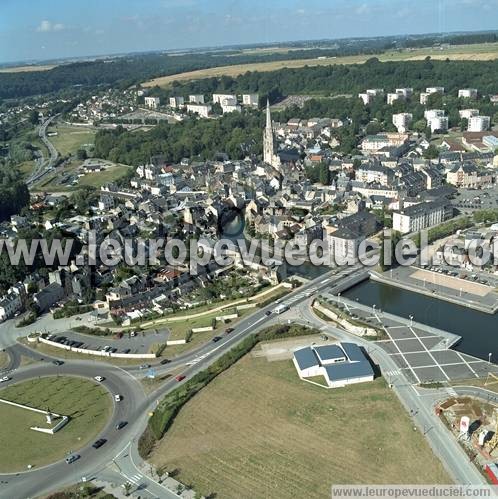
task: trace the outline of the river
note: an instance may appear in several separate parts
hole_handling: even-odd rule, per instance
[[[415,321],[429,325],[461,336],[462,340],[455,348],[456,350],[487,360],[490,352],[492,353],[492,361],[498,363],[498,315],[492,315],[480,312],[464,307],[373,281],[366,281],[343,293],[345,297],[370,306],[374,304],[379,308],[393,314],[407,318],[412,314]]]

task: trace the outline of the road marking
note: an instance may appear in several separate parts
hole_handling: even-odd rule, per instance
[[[437,365],[447,380],[448,381],[452,380],[450,378],[442,368],[441,366],[434,357],[433,355],[427,348],[415,332],[412,327],[409,327],[410,331],[416,336],[416,338],[423,347],[427,353]]]
[[[479,376],[476,372],[464,358],[460,353],[461,352],[456,352],[459,357],[462,361],[472,372],[475,376],[475,377],[479,378]]]
[[[399,348],[397,344],[392,338],[387,328],[383,325],[382,326],[383,328],[386,333],[391,340],[392,340],[394,345],[398,351],[401,355],[404,361],[411,371],[413,375],[416,379],[418,383],[420,383],[420,379],[416,373],[414,371],[410,364],[407,360],[404,354]]]

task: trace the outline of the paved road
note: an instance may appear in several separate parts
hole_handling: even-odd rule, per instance
[[[427,439],[433,450],[457,484],[486,484],[484,478],[469,460],[467,455],[441,421],[436,415],[434,407],[434,395],[425,397],[400,373],[390,379],[394,391],[413,419],[414,423]],[[321,320],[310,310],[309,303],[304,302],[293,310],[289,314],[306,324],[313,325],[329,335],[342,341],[352,341],[364,347],[371,358],[380,368],[382,372],[389,371],[393,372],[398,371],[398,367],[386,351],[370,341],[350,334],[340,329],[336,328]],[[435,391],[437,398],[446,398],[450,395],[443,390]],[[473,393],[478,397],[479,393],[476,389]]]
[[[46,160],[37,160],[35,168],[30,177],[27,179],[26,184],[30,187],[48,173],[54,167],[59,155],[59,154],[55,147],[48,139],[46,135],[47,128],[58,115],[55,115],[45,120],[39,128],[38,135],[47,148],[50,157]]]
[[[97,361],[81,361],[67,361],[59,369],[50,363],[45,362],[20,368],[14,371],[11,383],[39,376],[60,373],[92,377],[98,374],[106,377],[104,384],[113,393],[121,393],[124,398],[115,411],[110,421],[100,436],[109,440],[98,452],[88,446],[78,451],[83,458],[69,466],[63,462],[55,463],[44,469],[11,475],[0,475],[0,481],[7,482],[0,484],[0,497],[23,498],[50,492],[79,481],[83,478],[120,478],[122,484],[132,478],[142,486],[140,492],[141,496],[166,498],[177,497],[172,493],[168,493],[164,487],[142,474],[138,467],[142,462],[137,452],[137,440],[147,425],[148,414],[167,393],[175,389],[179,384],[173,377],[167,380],[155,391],[145,397],[140,384],[131,374],[144,375],[137,368],[121,369]],[[210,342],[164,366],[157,366],[158,375],[182,367],[186,379],[203,370],[243,339],[275,321],[274,316],[267,316],[265,312],[273,310],[274,305],[269,305],[242,319],[231,334],[224,337],[217,343]],[[343,269],[335,269],[304,285],[285,297],[282,301],[290,303],[307,293],[318,292],[361,267]],[[40,360],[40,354],[18,344],[13,349],[16,355],[21,354],[35,356]],[[119,420],[129,421],[128,426],[118,432],[113,428]],[[45,356],[43,360],[48,361],[53,358]]]
[[[92,361],[69,361],[60,368],[61,373],[89,376],[100,374],[106,377],[105,385],[113,393],[120,392],[124,397],[101,436],[110,440],[98,451],[87,447],[78,452],[82,455],[81,459],[72,465],[58,462],[42,470],[36,470],[18,475],[0,475],[0,481],[9,482],[0,484],[0,497],[23,498],[50,492],[79,481],[83,476],[89,479],[97,478],[119,483],[130,481],[140,488],[141,497],[175,498],[175,494],[144,475],[142,468],[143,463],[137,452],[137,441],[147,424],[148,414],[164,396],[180,385],[173,377],[168,379],[155,391],[145,397],[140,384],[132,375],[144,374],[135,368],[123,369]],[[173,369],[183,368],[182,372],[188,379],[198,372],[202,371],[244,338],[275,322],[289,321],[312,325],[341,340],[352,340],[364,346],[374,361],[381,367],[382,371],[396,369],[396,365],[385,351],[372,343],[339,330],[318,319],[309,307],[311,297],[324,289],[333,290],[342,289],[343,285],[356,279],[356,274],[365,269],[355,268],[335,269],[302,286],[281,300],[292,308],[282,315],[265,315],[275,307],[270,305],[241,320],[230,335],[225,336],[217,343],[210,342],[164,366],[157,366],[158,374],[167,373]],[[392,381],[394,390],[407,410],[412,415],[414,423],[425,435],[435,452],[441,459],[457,483],[483,484],[483,478],[467,458],[464,452],[435,415],[433,410],[434,396],[423,396],[401,375]],[[18,369],[13,375],[15,381],[41,375],[54,374],[54,364],[42,363]],[[128,426],[118,432],[114,427],[117,421],[123,419],[129,421]],[[437,393],[442,397],[445,393]]]

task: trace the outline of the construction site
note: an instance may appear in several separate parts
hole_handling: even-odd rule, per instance
[[[447,399],[436,407],[436,413],[451,431],[468,455],[470,460],[483,472],[491,483],[498,484],[498,405],[468,396],[457,396]],[[489,373],[484,384],[485,388],[495,391],[498,387],[498,378],[497,374]]]

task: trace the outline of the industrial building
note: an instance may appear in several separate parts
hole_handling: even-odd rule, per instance
[[[294,352],[293,358],[293,362],[300,378],[304,379],[317,376],[324,376],[329,388],[335,388],[357,383],[371,381],[374,379],[374,372],[368,359],[359,346],[353,343],[345,343],[305,347]]]

